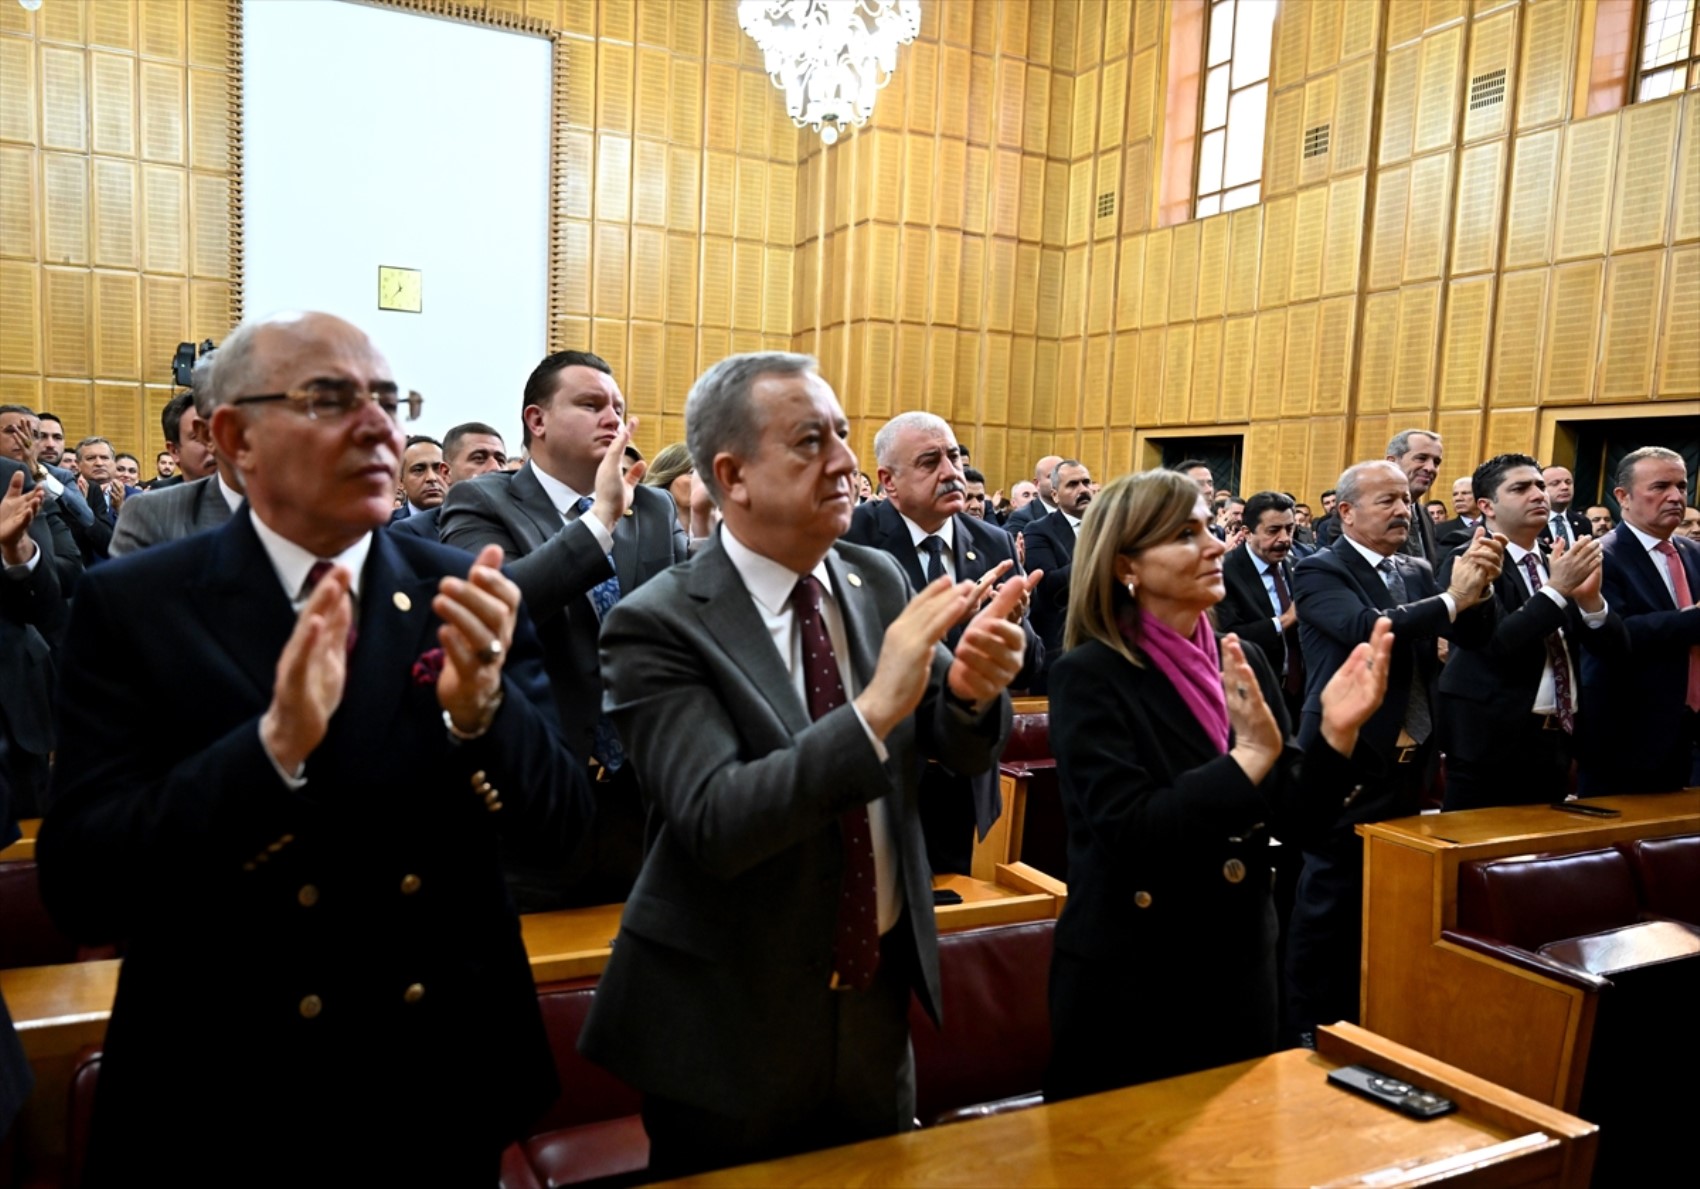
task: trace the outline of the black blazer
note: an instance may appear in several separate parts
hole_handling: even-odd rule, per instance
[[[475,555],[490,543],[501,545],[507,560],[506,572],[519,586],[543,644],[546,664],[567,742],[580,758],[590,757],[595,725],[601,712],[603,684],[596,646],[601,625],[588,593],[618,571],[623,597],[688,555],[690,543],[679,524],[675,504],[664,490],[639,485],[633,493],[633,503],[613,535],[613,570],[588,524],[564,522],[528,463],[516,472],[492,472],[453,485],[440,509],[438,525],[442,542]]]
[[[1621,617],[1631,642],[1628,654],[1617,658],[1583,655],[1583,695],[1590,710],[1584,740],[1581,789],[1588,795],[1676,790],[1690,784],[1694,739],[1684,728],[1689,649],[1700,644],[1700,612],[1677,609],[1647,550],[1625,522],[1603,538],[1604,563],[1602,592],[1609,606]],[[1670,538],[1684,566],[1691,595],[1700,597],[1700,545],[1674,534]]]
[[[439,526],[442,504],[421,513],[390,522],[391,531],[433,541],[439,540]]]
[[[1298,609],[1301,641],[1307,664],[1306,701],[1298,739],[1306,747],[1319,736],[1322,690],[1359,642],[1367,641],[1379,616],[1391,618],[1395,639],[1386,695],[1381,707],[1360,730],[1360,753],[1366,745],[1385,763],[1391,762],[1416,675],[1422,695],[1432,700],[1438,660],[1436,639],[1481,641],[1491,635],[1496,622],[1491,599],[1459,614],[1456,623],[1449,622],[1447,609],[1428,563],[1400,553],[1392,556],[1405,584],[1408,601],[1398,606],[1380,575],[1358,552],[1344,534],[1332,547],[1300,562],[1294,570],[1294,596]],[[1373,821],[1416,811],[1416,805],[1394,805],[1378,785],[1376,794],[1353,801],[1341,824]]]
[[[1629,638],[1620,617],[1608,602],[1608,618],[1597,628],[1587,628],[1578,605],[1570,599],[1563,608],[1545,595],[1531,598],[1508,553],[1505,566],[1494,586],[1496,627],[1486,639],[1463,639],[1453,644],[1439,680],[1442,744],[1446,753],[1479,763],[1490,761],[1512,732],[1526,729],[1547,660],[1546,637],[1563,628],[1577,684],[1579,724],[1591,707],[1580,690],[1580,669],[1585,652],[1616,659],[1628,652]],[[1457,552],[1443,562],[1439,583],[1448,584]]]
[[[1029,570],[1038,569],[1045,572],[1032,600],[1031,619],[1047,650],[1047,669],[1061,653],[1066,623],[1070,573],[1076,535],[1065,514],[1058,511],[1029,522],[1024,528],[1026,566]]]
[[[1585,540],[1593,535],[1592,524],[1585,515],[1572,509],[1566,509],[1565,511],[1552,513],[1554,517],[1562,516],[1569,524],[1573,537],[1578,541]],[[1548,523],[1541,531],[1539,538],[1544,548],[1549,550],[1555,541],[1551,525],[1551,518]]]
[[[1475,524],[1468,524],[1463,517],[1455,517],[1433,527],[1435,539],[1442,554],[1436,561],[1444,561],[1447,553],[1461,545],[1468,544],[1474,533],[1475,528],[1483,524],[1483,519],[1477,516]]]
[[[276,663],[296,618],[244,507],[225,527],[119,558],[85,575],[73,611],[57,708],[62,746],[38,846],[42,897],[57,923],[80,942],[127,944],[94,1107],[91,1165],[109,1175],[178,1172],[187,1150],[211,1169],[240,1156],[249,1183],[306,1183],[322,1177],[326,1159],[359,1163],[376,1127],[396,1143],[382,1158],[416,1149],[425,1158],[514,1136],[551,1100],[557,1082],[525,949],[498,863],[498,838],[538,857],[566,855],[590,812],[587,776],[559,741],[535,635],[522,612],[504,673],[505,700],[484,737],[458,746],[447,735],[434,689],[414,672],[441,624],[430,608],[442,576],[466,573],[464,554],[378,531],[366,563],[345,696],[297,791],[284,784],[260,742],[258,722],[271,700]],[[124,675],[171,671],[186,698],[134,698]],[[482,771],[502,808],[489,812],[475,782]],[[403,993],[417,983],[424,997],[410,1004]]]
[[[1244,544],[1226,553],[1223,563],[1225,595],[1216,608],[1216,626],[1221,633],[1237,633],[1241,639],[1255,642],[1274,665],[1281,669],[1287,645],[1275,622],[1276,617],[1255,558]],[[1292,588],[1293,562],[1287,561],[1281,564],[1291,594]]]
[[[1102,642],[1088,641],[1059,658],[1050,675],[1051,731],[1068,831],[1070,896],[1056,927],[1056,950],[1088,965],[1059,961],[1053,974],[1051,1014],[1064,1041],[1055,1056],[1052,1084],[1097,1087],[1133,1082],[1258,1055],[1274,1048],[1276,1003],[1270,833],[1295,846],[1329,827],[1353,784],[1352,764],[1320,740],[1306,756],[1292,745],[1262,783],[1254,786],[1233,757],[1218,753],[1165,674],[1149,662],[1138,668]],[[1266,701],[1285,734],[1289,726],[1278,679],[1255,643],[1244,646]],[[1092,968],[1134,969],[1113,1012],[1104,1013]],[[1102,1049],[1125,1052],[1131,1047],[1139,1053],[1132,1068],[1104,1069]],[[1104,1037],[1133,1027],[1141,1031],[1137,1045],[1101,1045]]]

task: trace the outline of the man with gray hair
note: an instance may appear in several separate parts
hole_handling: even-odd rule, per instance
[[[1700,609],[1700,546],[1677,533],[1688,502],[1689,472],[1681,454],[1654,445],[1629,452],[1616,470],[1614,490],[1623,522],[1602,537],[1603,571],[1601,594],[1622,619],[1630,638],[1630,654],[1617,659],[1585,653],[1582,660],[1583,695],[1592,712],[1584,727],[1580,787],[1585,795],[1672,791],[1700,782]]]
[[[878,481],[889,498],[857,507],[843,540],[884,550],[899,562],[914,589],[921,590],[940,577],[981,582],[1008,562],[1012,576],[1022,572],[1012,538],[1003,528],[966,513],[966,483],[958,443],[949,424],[932,413],[911,410],[890,420],[877,432],[874,443]],[[1002,812],[1001,790],[995,769],[971,778],[929,764],[923,775],[920,808],[929,861],[935,873],[970,873],[974,837],[984,838]],[[1026,638],[1026,661],[1012,685],[1025,689],[1043,670],[1045,649],[1026,619],[1024,604],[1018,618]],[[966,623],[953,628],[944,641],[953,650]]]
[[[1034,599],[1032,614],[1034,624],[1046,648],[1046,667],[1062,654],[1072,560],[1078,528],[1096,489],[1088,468],[1078,459],[1058,459],[1050,478],[1058,510],[1035,519],[1024,531],[1025,560],[1030,569],[1044,573]],[[1045,693],[1043,670],[1037,683],[1031,687],[1035,693]]]
[[[842,408],[808,355],[766,353],[728,357],[699,377],[686,403],[686,438],[699,478],[724,516],[718,533],[688,562],[657,577],[615,606],[600,638],[610,709],[638,769],[651,809],[650,847],[580,1041],[584,1053],[642,1091],[654,1180],[910,1129],[916,1100],[906,1012],[912,993],[938,1019],[939,981],[931,886],[916,806],[919,771],[931,759],[967,775],[990,769],[1011,723],[1006,687],[1023,664],[1023,631],[1010,619],[1030,581],[1012,578],[965,628],[953,656],[940,642],[973,609],[976,583],[939,578],[918,594],[886,553],[838,540],[851,523],[855,461]]]
[[[1443,444],[1439,435],[1430,430],[1413,428],[1400,431],[1388,443],[1386,460],[1395,463],[1407,477],[1413,507],[1418,507],[1437,477],[1443,458]],[[1436,528],[1431,519],[1425,514],[1412,517],[1412,524],[1402,550],[1406,555],[1424,559],[1433,570],[1437,569],[1445,550],[1437,542]]]
[[[241,477],[232,462],[222,459],[212,445],[210,430],[212,412],[223,399],[217,387],[215,351],[199,357],[192,373],[192,389],[173,398],[161,420],[176,424],[180,433],[194,433],[193,449],[214,460],[214,472],[194,479],[185,470],[185,481],[146,493],[144,498],[126,501],[115,527],[109,553],[115,557],[219,527],[231,518],[244,499]]]
[[[1331,832],[1303,843],[1305,855],[1288,934],[1289,1027],[1303,1039],[1321,1024],[1357,1019],[1361,933],[1362,853],[1355,825],[1416,813],[1438,758],[1434,721],[1439,637],[1485,643],[1496,623],[1491,584],[1499,575],[1506,538],[1485,536],[1479,527],[1471,544],[1454,560],[1448,588],[1441,590],[1428,563],[1403,552],[1415,525],[1430,520],[1415,504],[1409,474],[1391,460],[1354,464],[1339,478],[1336,511],[1343,529],[1339,541],[1295,566],[1292,587],[1306,672],[1306,692],[1297,740],[1302,748],[1316,740],[1322,723],[1322,690],[1357,645],[1367,640],[1380,617],[1392,620],[1395,639],[1385,701],[1361,730],[1354,762],[1361,764],[1363,782],[1342,809]]]

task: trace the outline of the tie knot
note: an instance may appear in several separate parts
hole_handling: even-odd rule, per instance
[[[308,572],[304,587],[304,593],[310,594],[333,568],[334,563],[322,559],[314,562]]]
[[[574,506],[575,514],[581,516],[588,512],[593,503],[593,497],[587,495],[579,497]]]
[[[801,577],[793,590],[792,600],[794,608],[799,612],[805,612],[813,616],[818,616],[823,592],[821,583],[812,574]]]
[[[1395,569],[1395,563],[1391,557],[1386,557],[1378,564],[1377,569],[1384,574],[1392,574]]]
[[[1658,542],[1654,547],[1654,551],[1659,553],[1668,557],[1675,556],[1677,552],[1676,548],[1669,539]]]
[[[943,547],[943,539],[936,535],[928,535],[921,541],[921,546],[931,557],[938,557]]]

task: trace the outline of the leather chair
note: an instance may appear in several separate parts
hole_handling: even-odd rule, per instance
[[[1644,910],[1648,915],[1678,920],[1700,925],[1700,835],[1684,835],[1662,838],[1637,840],[1618,844],[1617,848],[1629,858],[1638,880]]]
[[[539,1001],[562,1087],[562,1093],[525,1142],[510,1146],[504,1154],[500,1182],[502,1189],[550,1189],[571,1185],[617,1185],[636,1181],[649,1165],[649,1143],[640,1118],[641,1094],[579,1054],[576,1046],[595,993],[595,978],[543,984],[538,987]]]
[[[943,1029],[937,1030],[912,1000],[910,1018],[916,1068],[918,1115],[927,1126],[1037,1105],[1051,1050],[1048,1009],[1048,985],[1055,921],[1047,920],[941,934],[939,944]]]
[[[1614,847],[1560,854],[1526,855],[1464,863],[1459,869],[1458,928],[1534,951],[1549,942],[1635,923],[1641,916],[1636,880],[1628,857]]]
[[[999,776],[1004,808],[1003,815],[984,841],[976,844],[974,855],[974,876],[990,880],[997,864],[1022,862],[1066,883],[1067,865],[1067,832],[1060,801],[1055,761],[1050,752],[1048,710],[1019,712],[1013,714],[1011,732],[1000,758]]]

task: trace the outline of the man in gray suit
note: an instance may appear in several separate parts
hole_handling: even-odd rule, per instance
[[[1023,633],[1009,618],[1031,583],[1012,578],[964,631],[953,656],[938,643],[973,607],[977,584],[940,578],[915,596],[897,563],[885,552],[836,540],[851,524],[855,462],[842,409],[808,356],[775,353],[729,357],[698,378],[686,405],[687,440],[697,474],[724,515],[720,533],[693,558],[628,597],[610,614],[601,640],[610,709],[639,771],[652,814],[652,842],[580,1043],[585,1054],[644,1092],[652,1177],[662,1178],[910,1128],[915,1093],[906,1012],[912,991],[938,1019],[937,935],[916,795],[921,764],[933,758],[967,775],[990,767],[1011,721],[1006,687],[1023,663]]]
[[[637,873],[643,849],[643,807],[618,737],[601,711],[603,683],[596,645],[602,619],[614,603],[688,555],[689,542],[678,521],[673,500],[663,491],[639,485],[646,467],[639,462],[622,478],[621,459],[633,425],[625,421],[625,401],[606,361],[588,352],[562,351],[543,359],[526,383],[522,408],[523,440],[531,458],[516,472],[494,472],[452,486],[438,516],[441,542],[476,554],[492,543],[504,549],[509,577],[518,585],[543,642],[546,666],[569,748],[591,766],[597,797],[597,821],[586,848],[568,869],[539,870],[508,862],[509,885],[522,912],[622,901]]]
[[[192,446],[212,458],[216,469],[208,475],[156,489],[125,501],[114,529],[109,554],[114,557],[218,527],[227,521],[243,501],[242,479],[232,464],[218,457],[212,446],[210,431],[211,402],[207,399],[204,411],[194,406],[194,392],[209,393],[216,356],[210,353],[198,360],[194,373],[195,391],[178,394],[162,414],[162,427],[170,441],[185,422],[191,424]]]

